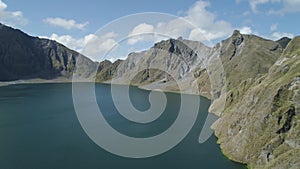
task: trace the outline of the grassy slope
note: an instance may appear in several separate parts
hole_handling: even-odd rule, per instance
[[[231,91],[233,98],[227,99],[227,106],[221,118],[214,126],[222,148],[224,153],[234,160],[248,164],[252,168],[289,168],[300,165],[300,159],[298,158],[300,154],[300,135],[299,114],[297,114],[300,94],[299,93],[299,85],[297,79],[300,75],[300,69],[299,36],[288,45],[284,52],[275,64],[270,69],[268,73],[257,78],[243,82]],[[294,85],[294,89],[290,87]]]

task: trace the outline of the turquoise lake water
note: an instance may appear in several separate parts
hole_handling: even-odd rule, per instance
[[[0,169],[215,169],[243,169],[247,167],[229,160],[222,154],[215,136],[211,136],[204,144],[198,144],[198,138],[207,115],[210,102],[208,99],[198,96],[190,96],[191,98],[196,97],[200,97],[201,104],[198,117],[195,124],[190,132],[184,140],[171,150],[157,156],[148,158],[134,159],[122,157],[112,154],[104,150],[94,143],[86,134],[82,128],[77,118],[74,108],[72,98],[72,84],[20,84],[0,87]],[[177,117],[180,106],[180,95],[173,93],[166,93],[168,101],[167,106],[163,114],[156,120],[148,124],[140,124],[129,121],[121,116],[116,109],[112,100],[110,92],[110,85],[100,84],[96,84],[96,95],[99,106],[105,118],[113,128],[122,133],[132,137],[149,137],[154,136],[164,131],[170,127]],[[147,110],[150,106],[148,99],[149,91],[142,90],[135,87],[130,87],[130,94],[131,101],[136,108],[140,110]]]

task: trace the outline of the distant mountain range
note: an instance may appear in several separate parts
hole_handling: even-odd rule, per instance
[[[99,63],[92,61],[86,57],[54,41],[29,36],[19,30],[0,24],[0,81],[39,79],[50,80],[57,79],[62,82],[71,81],[76,66],[77,73],[84,79],[95,79],[99,82],[136,85],[146,89],[161,89],[165,91],[169,91],[203,95],[213,100],[209,111],[221,117],[214,123],[213,128],[223,151],[230,159],[247,164],[251,168],[300,168],[300,117],[299,113],[300,103],[300,36],[290,39],[285,37],[277,41],[268,40],[254,35],[245,35],[235,30],[231,36],[213,47],[209,47],[197,41],[191,41],[180,38],[167,40],[156,43],[153,47],[146,51],[129,54],[126,60],[118,60],[113,63],[106,60]],[[225,108],[220,110],[222,98],[225,102]]]
[[[72,75],[76,61],[79,56],[79,53],[69,49],[62,45],[54,41],[46,39],[42,39],[35,37],[31,37],[24,33],[19,30],[0,24],[0,81],[8,81],[24,79],[40,78],[43,79],[52,79],[62,77],[68,80]],[[86,72],[84,72],[86,76],[89,76],[89,72],[95,71],[97,65],[86,57],[81,57],[83,58],[87,68]]]

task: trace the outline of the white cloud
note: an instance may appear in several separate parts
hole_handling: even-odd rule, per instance
[[[273,32],[275,33],[271,33],[273,34],[269,37],[273,40],[278,40],[283,37],[287,37],[292,38],[295,36],[293,34],[284,32]]]
[[[71,19],[69,20],[57,17],[55,18],[47,18],[43,20],[46,23],[54,26],[61,27],[68,30],[72,29],[76,29],[83,30],[88,24],[88,22],[81,23],[77,23],[75,20]]]
[[[272,31],[272,32],[276,30],[277,30],[278,24],[276,23],[277,24],[272,24],[270,27],[270,31]]]
[[[174,19],[167,22],[163,22],[157,23],[155,29],[155,33],[167,36],[174,38],[181,36],[187,35],[192,27],[186,20],[185,18],[176,18],[178,19]]]
[[[139,24],[135,27],[133,29],[127,36],[131,36],[137,34],[146,34],[153,33],[152,41],[156,41],[159,39],[163,39],[163,37],[158,38],[157,34],[158,35],[164,35],[168,37],[176,38],[182,36],[191,40],[195,40],[209,42],[207,41],[215,40],[221,38],[226,37],[232,33],[233,29],[230,23],[223,20],[218,20],[216,14],[211,12],[207,9],[210,5],[210,3],[206,1],[198,1],[190,8],[186,11],[184,16],[165,22],[160,22],[155,25],[151,25],[144,23]],[[144,36],[139,36],[128,40],[128,44],[134,44],[138,42],[145,41],[150,41],[151,39],[148,35],[142,35]]]
[[[260,5],[261,5],[269,3],[275,3],[280,4],[282,5],[281,9],[276,10],[272,9],[267,12],[269,14],[277,14],[284,15],[286,13],[291,13],[300,12],[300,7],[299,9],[300,4],[300,0],[249,0],[249,3],[251,10],[255,13],[259,12],[258,11],[257,7]]]
[[[118,35],[114,32],[110,32],[102,36],[98,36],[94,34],[90,34],[83,37],[84,38],[79,38],[77,39],[69,35],[62,35],[60,36],[56,34],[53,34],[49,37],[44,36],[40,38],[46,38],[57,41],[58,42],[63,44],[69,48],[77,51],[80,52],[93,60],[101,60],[108,51],[117,46],[118,46],[118,44],[114,38]]]
[[[115,48],[118,47],[118,43],[115,39],[116,36],[118,35],[113,32],[111,32],[99,37],[99,36],[92,34],[85,36],[84,41],[84,48],[80,51],[84,54],[88,56],[92,59],[95,60],[99,60],[103,59],[105,54],[111,50],[117,49]]]
[[[199,28],[198,29],[194,29],[190,32],[189,39],[191,40],[195,40],[204,41],[207,39],[203,37],[203,34],[208,33],[206,31]]]
[[[269,3],[279,3],[283,1],[287,1],[285,0],[249,0],[249,4],[252,11],[252,12],[257,13],[258,11],[257,6]],[[294,0],[296,1],[298,0]]]
[[[217,20],[217,16],[213,13],[207,10],[207,9],[210,5],[210,3],[205,1],[198,1],[188,10],[187,14],[184,18],[192,23],[196,26],[198,30],[200,29],[203,31],[202,38],[204,38],[210,41],[210,40],[214,40],[225,37],[231,34],[233,30],[232,26],[230,23],[223,20]],[[191,39],[193,36],[193,40],[198,40],[193,35],[195,31],[192,30],[190,34]]]
[[[3,2],[1,1],[3,0],[0,0],[0,9],[1,11],[6,9],[7,7],[7,5]]]
[[[260,5],[265,4],[269,2],[271,0],[249,0],[249,4],[252,11],[256,13],[257,11],[258,13],[257,6]]]
[[[252,34],[253,32],[251,27],[246,26],[241,28],[240,29],[240,33],[243,34]]]
[[[140,41],[145,41],[144,37],[143,36],[143,34],[150,34],[154,33],[154,26],[149,24],[143,23],[135,27],[134,28],[129,34],[128,44],[133,45]],[[141,34],[142,36],[140,36]]]
[[[20,11],[7,11],[7,5],[1,0],[0,1],[0,21],[4,23],[5,24],[13,26],[20,25],[24,25],[28,22],[27,21],[23,16],[22,12]]]
[[[299,9],[300,5],[300,0],[284,0],[283,3],[284,1],[284,5],[283,12],[300,12],[300,7]]]
[[[279,0],[283,5],[283,7],[281,9],[277,10],[271,10],[270,9],[269,14],[275,14],[284,15],[286,13],[293,13],[300,12],[300,7],[299,9],[300,4],[300,0]]]
[[[74,38],[70,35],[62,35],[60,36],[56,34],[53,34],[49,37],[44,37],[42,38],[46,38],[57,41],[58,42],[63,44],[69,48],[77,51],[80,51],[84,45],[84,40],[82,39],[76,39]]]
[[[145,23],[141,23],[143,24],[140,24],[133,29],[132,32],[131,31],[129,35],[133,36],[145,33],[153,33],[154,29],[153,25],[147,24]]]

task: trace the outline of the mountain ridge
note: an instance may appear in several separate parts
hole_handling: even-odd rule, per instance
[[[1,25],[0,32],[0,81],[10,81],[15,80],[28,79],[39,78],[47,80],[54,79],[60,77],[67,79],[71,79],[72,73],[76,64],[77,57],[83,58],[81,60],[92,69],[96,69],[96,64],[86,57],[73,50],[69,49],[63,45],[52,40],[45,39],[41,39],[37,37],[33,37],[28,35],[17,29]],[[88,77],[93,70],[88,69],[83,72],[84,76]]]
[[[75,66],[79,66],[75,72],[84,79],[94,79],[98,82],[135,85],[150,90],[158,89],[168,91],[202,95],[211,99],[212,103],[209,111],[221,117],[212,125],[223,153],[233,160],[247,164],[252,168],[290,168],[295,166],[300,168],[299,150],[300,146],[299,120],[300,82],[300,36],[290,39],[285,37],[275,41],[265,39],[255,35],[245,35],[235,30],[231,36],[212,47],[207,47],[201,42],[185,40],[181,38],[165,40],[157,43],[148,50],[136,53],[130,53],[126,59],[113,62],[105,60],[99,63],[94,62],[82,55],[54,41],[29,36],[19,30],[13,29],[0,24],[0,81],[7,81],[40,78],[45,81],[60,78],[59,82],[70,81],[75,70]]]

